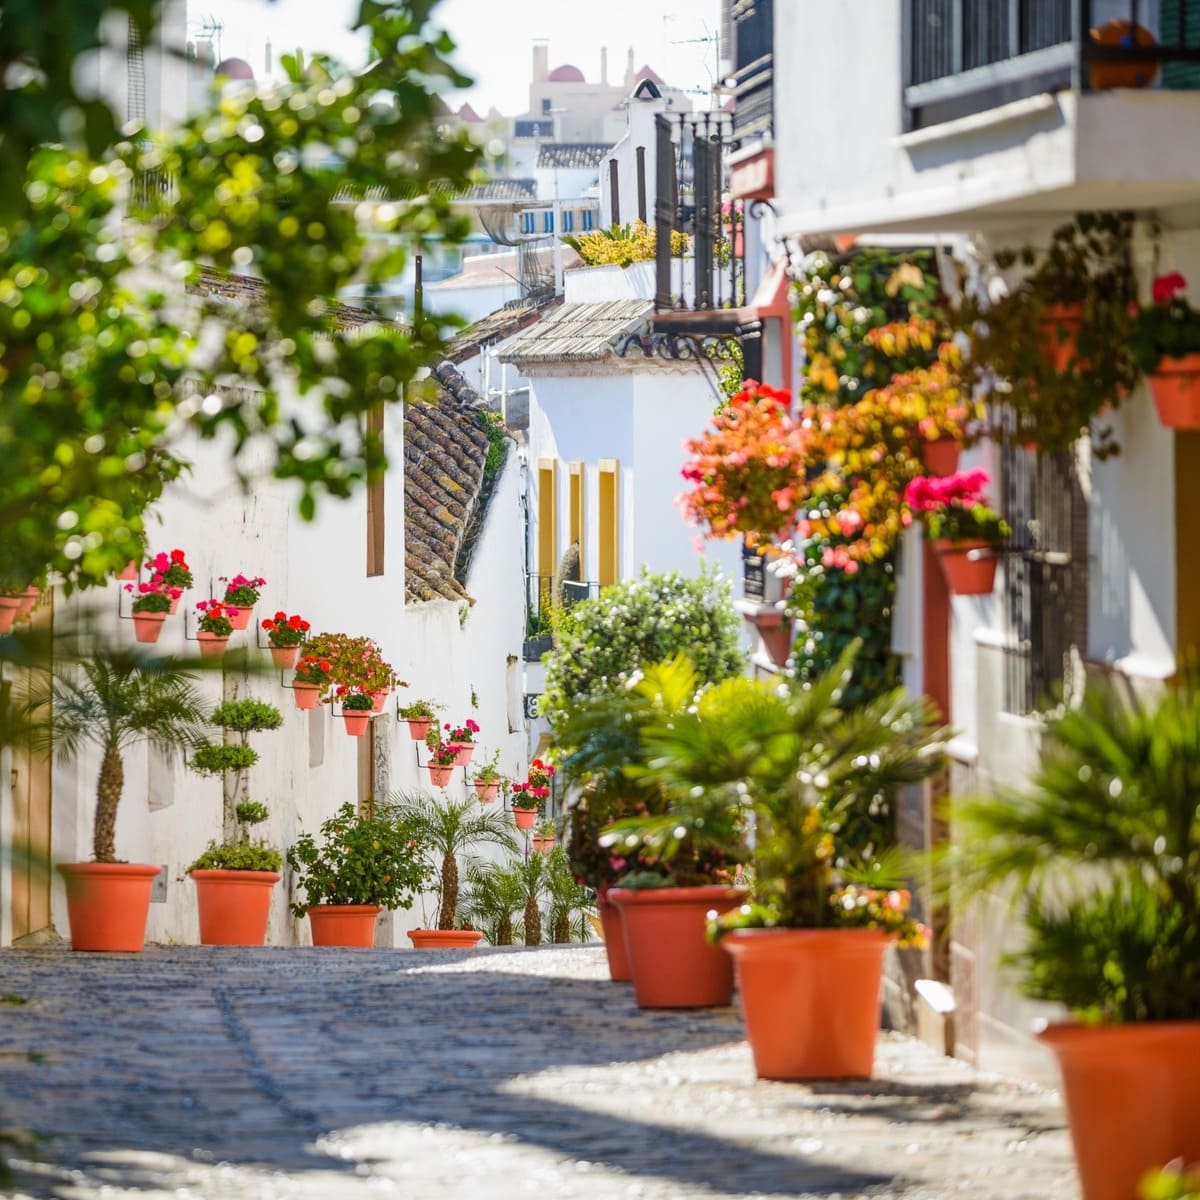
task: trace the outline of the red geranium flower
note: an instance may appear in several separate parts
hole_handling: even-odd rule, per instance
[[[1178,272],[1173,272],[1167,275],[1157,277],[1154,281],[1152,287],[1152,298],[1154,303],[1161,305],[1170,303],[1178,293],[1184,290],[1186,286],[1186,279]]]

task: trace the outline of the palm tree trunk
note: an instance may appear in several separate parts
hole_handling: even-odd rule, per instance
[[[455,922],[459,890],[457,862],[453,854],[444,855],[441,877],[441,907],[439,916],[438,929],[450,930],[455,927]]]
[[[524,941],[526,946],[540,945],[542,936],[541,915],[535,898],[529,898],[526,903],[524,913]]]
[[[508,946],[513,944],[513,928],[511,914],[505,914],[499,921],[497,925],[496,936],[496,944]]]
[[[571,933],[570,910],[565,910],[560,913],[555,921],[553,929],[553,943],[560,944],[572,942]]]
[[[111,745],[106,747],[101,765],[98,782],[93,849],[93,855],[96,862],[107,863],[115,862],[115,826],[117,811],[123,788],[123,764],[119,749]]]

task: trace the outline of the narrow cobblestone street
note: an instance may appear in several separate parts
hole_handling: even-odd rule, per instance
[[[629,986],[609,983],[601,947],[462,953],[150,947],[139,957],[76,954],[59,949],[3,951],[0,960],[0,1128],[32,1133],[18,1148],[16,1197],[250,1200],[469,1197],[707,1198],[744,1196],[1002,1200],[1074,1200],[1077,1192],[1058,1096],[1043,1089],[985,1077],[893,1033],[880,1037],[874,1081],[813,1087],[756,1082],[736,1009],[684,1013],[638,1011]]]

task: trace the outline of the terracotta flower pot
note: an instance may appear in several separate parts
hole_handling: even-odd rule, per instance
[[[733,967],[728,955],[708,942],[705,932],[708,912],[724,913],[744,902],[747,889],[716,885],[696,887],[672,887],[637,890],[618,888],[610,890],[607,898],[620,909],[637,1005],[643,1008],[683,1008],[720,1006],[732,1003]]]
[[[432,718],[421,718],[417,719],[406,719],[411,738],[416,741],[424,741],[427,735],[432,722]]]
[[[26,620],[37,605],[40,595],[40,588],[30,585],[23,594],[17,614],[17,620]]]
[[[365,736],[370,720],[371,712],[357,711],[346,711],[342,713],[347,735],[355,737]]]
[[[986,595],[992,592],[999,560],[998,555],[990,552],[971,557],[973,551],[993,551],[991,544],[979,539],[965,539],[957,542],[944,539],[938,539],[933,542],[944,575],[951,591],[957,595]]]
[[[530,830],[534,825],[538,814],[536,808],[527,809],[514,807],[512,810],[514,820],[517,827],[523,830]]]
[[[156,643],[162,631],[164,623],[168,614],[164,612],[135,612],[132,616],[136,640],[141,643]]]
[[[475,747],[474,743],[464,743],[454,742],[449,745],[456,750],[455,766],[467,766],[470,762],[474,752]]]
[[[312,905],[307,908],[314,946],[333,946],[367,948],[373,947],[377,917],[382,908],[376,905]]]
[[[1139,1022],[1116,1026],[1090,1027],[1068,1023],[1053,1025],[1038,1036],[1057,1056],[1062,1076],[1064,1100],[1085,1200],[1129,1200],[1138,1195],[1137,1184],[1143,1173],[1179,1157],[1187,1163],[1200,1162],[1200,1020],[1175,1022]]]
[[[927,472],[931,476],[942,477],[954,474],[958,469],[961,451],[961,445],[952,437],[941,437],[931,441],[922,441],[920,447],[921,457]]]
[[[168,612],[173,616],[177,611],[181,597],[175,596],[169,598],[169,602],[170,606]]]
[[[6,634],[10,633],[14,625],[21,607],[22,597],[15,596],[0,595],[0,634]]]
[[[320,701],[320,695],[322,690],[321,685],[303,682],[295,682],[291,685],[293,692],[294,700],[296,708],[303,711],[316,709]]]
[[[278,647],[272,646],[269,651],[275,668],[281,670],[288,670],[294,668],[298,656],[299,646],[292,646]]]
[[[132,581],[137,579],[139,563],[138,560],[131,560],[116,574],[115,578],[119,581]]]
[[[201,943],[207,945],[263,945],[266,934],[273,888],[280,878],[278,872],[222,869],[198,869],[189,873],[196,887]]]
[[[433,930],[415,929],[409,931],[407,935],[416,949],[465,949],[474,948],[482,937],[482,933],[474,930]]]
[[[483,803],[493,802],[497,797],[499,790],[499,783],[492,782],[478,781],[473,781],[473,785],[480,801]]]
[[[219,657],[224,653],[229,641],[229,636],[220,636],[211,632],[199,631],[198,636],[201,655],[205,657]]]
[[[1200,430],[1200,352],[1177,357],[1164,356],[1148,379],[1161,423],[1168,428],[1183,430]]]
[[[1045,306],[1039,324],[1042,352],[1056,371],[1061,373],[1069,367],[1075,356],[1077,339],[1082,320],[1082,304],[1053,304]]]
[[[226,615],[232,627],[236,631],[243,631],[248,628],[253,612],[253,605],[243,607],[237,607],[237,613],[232,613],[226,610]]]
[[[599,898],[597,903],[611,981],[628,982],[632,979],[625,939],[621,910],[605,896]]]
[[[1155,37],[1146,27],[1118,18],[1112,18],[1096,29],[1089,30],[1092,44],[1108,47],[1120,47],[1128,55],[1122,61],[1093,62],[1088,65],[1089,87],[1094,90],[1117,88],[1140,88],[1150,86],[1158,72],[1158,64],[1152,60],[1139,60],[1128,54],[1137,47],[1150,47],[1155,45]]]
[[[56,865],[65,882],[72,948],[81,951],[117,952],[139,952],[143,949],[152,887],[161,870],[158,865],[123,863],[74,863]]]
[[[769,1079],[870,1078],[875,1042],[880,1022],[880,988],[887,935],[873,929],[748,929],[727,933],[720,944],[733,957],[744,1019],[758,1077]]]
[[[445,788],[450,782],[455,768],[453,764],[447,765],[441,765],[432,763],[427,765],[430,773],[432,785]]]
[[[371,711],[376,714],[382,713],[390,693],[391,689],[384,689],[370,692],[373,702],[373,707]]]
[[[532,839],[532,845],[535,851],[542,854],[548,854],[554,847],[556,843],[556,838],[554,834],[547,835],[535,834]]]

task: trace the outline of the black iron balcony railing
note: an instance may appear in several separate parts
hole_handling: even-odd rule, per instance
[[[774,0],[734,0],[731,11],[734,51],[735,102],[732,125],[732,137],[738,143],[771,135],[773,131],[774,88],[773,83],[773,20]]]
[[[594,598],[599,595],[600,585],[593,581],[556,580],[552,575],[526,574],[526,622],[523,658],[527,661],[536,662],[552,645],[552,609],[569,608],[582,600]]]
[[[1133,71],[1129,86],[1158,71],[1163,88],[1200,88],[1200,0],[903,0],[903,66],[905,119],[908,129],[925,127],[1039,93],[1067,88],[1086,90],[1099,81],[1102,67],[1145,64],[1145,72]],[[1091,36],[1092,29],[1112,21],[1125,21],[1152,34],[1153,44],[1142,44],[1142,36],[1117,38],[1111,44]]]

